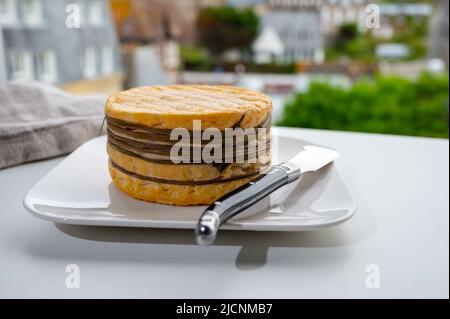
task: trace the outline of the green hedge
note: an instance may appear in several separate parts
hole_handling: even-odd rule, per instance
[[[182,70],[189,71],[199,71],[203,72],[212,71],[219,67],[227,72],[234,72],[236,64],[243,64],[246,68],[246,72],[263,73],[271,73],[294,74],[296,71],[296,65],[294,62],[278,63],[275,62],[263,64],[251,63],[246,63],[245,61],[233,62],[227,62],[215,63],[209,54],[205,50],[200,47],[194,46],[182,46],[180,52],[181,52]]]
[[[449,85],[448,76],[437,76],[424,73],[418,80],[414,81],[399,77],[377,77],[373,80],[359,80],[348,90],[338,87],[334,87],[326,83],[313,83],[310,87],[308,92],[296,94],[285,106],[282,120],[276,124],[284,126],[350,131],[418,136],[439,137],[448,138],[448,107]]]
[[[182,46],[180,52],[182,64],[182,70],[203,71],[210,71],[214,69],[214,64],[212,60],[209,56],[204,49],[194,46]]]
[[[247,66],[247,72],[262,73],[275,73],[288,74],[292,74],[296,73],[296,64],[293,62],[280,63],[272,62],[273,63],[269,63],[261,64],[253,63]]]

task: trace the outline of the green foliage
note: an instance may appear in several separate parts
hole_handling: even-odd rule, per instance
[[[254,14],[252,10],[248,9],[239,9],[229,6],[222,7],[208,7],[201,10],[197,18],[196,25],[200,43],[214,56],[217,57],[227,50],[235,48],[240,49],[248,47],[254,40],[258,32],[259,20],[258,16]]]
[[[343,57],[351,58],[356,61],[373,62],[377,60],[374,54],[377,41],[370,33],[360,34],[355,23],[346,23],[341,25],[337,34],[330,46],[326,50],[326,59],[330,61],[337,60]]]
[[[406,44],[410,50],[410,54],[408,60],[418,59],[426,56],[427,52],[427,41],[429,20],[426,18],[421,18],[415,19],[411,17],[405,17],[403,22],[398,26],[396,31],[393,36],[391,40],[393,42]],[[395,20],[391,23],[395,24]]]
[[[373,81],[365,80],[358,81],[348,90],[338,87],[334,87],[326,83],[313,83],[308,92],[296,94],[291,101],[286,104],[282,119],[278,124],[284,126],[378,133],[419,136],[438,137],[448,137],[448,109],[449,81],[447,76],[439,76],[427,74],[423,74],[418,80],[414,81],[398,77],[377,77]]]
[[[356,39],[357,38],[359,34],[357,25],[354,23],[345,23],[340,26],[338,34],[338,40],[341,42],[352,40]]]
[[[343,57],[350,58],[355,61],[370,62],[376,62],[375,49],[378,44],[389,42],[394,43],[402,43],[409,47],[410,53],[406,60],[411,60],[423,58],[427,55],[427,42],[429,19],[425,18],[401,17],[390,17],[389,24],[393,26],[395,31],[391,39],[388,40],[376,38],[371,32],[361,33],[358,30],[356,24],[352,23],[346,23],[340,26],[339,31],[329,47],[326,50],[326,59],[330,61],[338,60]]]
[[[248,72],[263,73],[273,73],[290,74],[294,74],[296,71],[296,65],[294,62],[290,62],[282,63],[270,62],[272,63],[267,63],[261,64],[253,63],[248,66]]]
[[[236,64],[244,64],[247,72],[264,73],[275,73],[292,74],[296,72],[296,63],[280,63],[274,62],[262,64],[254,63],[249,63],[244,61],[232,62],[225,62],[215,63],[208,53],[200,47],[192,46],[182,46],[180,51],[183,70],[192,71],[212,71],[217,67],[218,67],[227,72],[234,72]]]
[[[214,63],[206,52],[201,48],[193,46],[182,46],[180,52],[180,56],[182,63],[182,67],[184,70],[201,71],[211,71],[214,67]]]

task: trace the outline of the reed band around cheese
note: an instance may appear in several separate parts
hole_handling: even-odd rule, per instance
[[[107,123],[109,170],[113,181],[118,188],[132,197],[146,201],[176,205],[194,205],[209,204],[225,194],[254,179],[269,169],[271,164],[270,133],[272,104],[270,99],[262,93],[242,88],[227,86],[211,86],[199,85],[193,86],[176,85],[172,86],[156,86],[137,88],[113,94],[107,101],[105,110]]]

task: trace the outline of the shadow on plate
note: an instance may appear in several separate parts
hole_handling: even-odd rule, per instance
[[[198,247],[198,249],[208,249],[225,246],[236,246],[241,247],[234,264],[238,270],[254,270],[266,265],[269,248],[295,248],[310,247],[325,248],[340,247],[363,241],[371,237],[375,232],[377,227],[375,218],[365,204],[360,202],[358,211],[353,218],[342,224],[332,227],[320,230],[304,232],[266,232],[221,230],[213,247]],[[196,247],[193,230],[160,229],[88,226],[56,224],[56,226],[61,232],[79,239],[102,242],[134,243],[172,246],[177,245]],[[336,253],[330,252],[328,258],[337,258]]]

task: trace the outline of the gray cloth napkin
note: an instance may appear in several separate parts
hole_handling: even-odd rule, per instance
[[[100,130],[104,115],[104,103],[106,98],[102,96],[94,96],[84,97],[71,95],[55,87],[37,82],[10,82],[0,87],[0,169],[11,166],[31,161],[53,157],[71,152],[85,141],[99,135]]]

